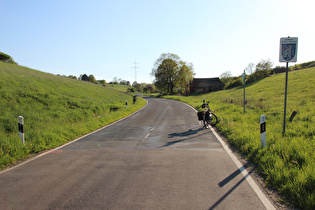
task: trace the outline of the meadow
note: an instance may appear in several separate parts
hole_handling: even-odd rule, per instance
[[[132,95],[100,85],[45,73],[35,70],[17,65],[0,62],[0,166],[0,170],[13,164],[19,160],[24,159],[42,151],[54,148],[70,141],[74,139],[113,122],[134,112],[145,105],[146,101],[139,96],[133,105],[133,95]],[[24,126],[25,144],[21,143],[18,132],[18,116],[23,116],[24,120]],[[128,106],[124,105],[126,100],[128,101]]]
[[[289,204],[304,209],[315,209],[315,94],[315,68],[308,68],[289,72],[286,120],[286,126],[285,135],[282,134],[283,128],[284,102],[285,80],[285,73],[277,74],[246,86],[246,114],[243,113],[243,87],[204,94],[185,96],[162,96],[166,98],[177,100],[185,102],[200,110],[203,98],[210,102],[210,107],[219,118],[219,122],[216,126],[217,130],[226,137],[229,143],[237,148],[242,155],[255,165],[256,169],[263,177],[267,186],[277,190],[282,196],[283,201]],[[260,116],[264,114],[266,117],[266,125],[267,147],[261,148],[260,129]],[[297,114],[290,123],[289,119],[293,111],[297,111]]]

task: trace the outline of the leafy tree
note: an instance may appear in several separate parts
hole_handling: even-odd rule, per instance
[[[270,59],[266,60],[262,59],[263,60],[259,60],[261,61],[257,63],[256,68],[256,72],[261,71],[266,71],[270,69],[273,65],[273,63]]]
[[[231,71],[227,71],[223,73],[222,73],[219,78],[220,78],[221,81],[226,85],[230,83],[232,79],[232,75]]]
[[[119,84],[122,85],[127,85],[127,81],[125,80],[120,79],[120,80]]]
[[[84,74],[80,76],[81,79],[79,80],[85,81],[89,81],[89,77],[85,74]]]
[[[100,80],[99,82],[101,85],[106,86],[106,81],[104,80]]]
[[[188,93],[189,89],[189,86],[195,75],[195,74],[193,71],[193,66],[191,63],[189,64],[184,63],[186,62],[180,61],[179,64],[180,65],[178,75],[176,81],[176,85],[178,86],[181,93]]]
[[[89,75],[88,79],[89,77],[89,80],[87,81],[97,84],[97,82],[94,76],[93,75]]]
[[[188,91],[188,84],[192,79],[194,75],[193,68],[193,64],[188,64],[180,60],[179,55],[167,53],[169,54],[163,54],[158,58],[154,64],[151,75],[155,77],[154,85],[160,90],[167,93],[174,93],[175,88],[182,92]]]
[[[69,75],[68,78],[75,79],[77,79],[77,77],[73,75]]]
[[[147,93],[151,93],[155,92],[155,86],[152,84],[146,84],[143,89],[144,92]]]

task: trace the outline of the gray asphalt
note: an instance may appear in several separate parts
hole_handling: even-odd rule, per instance
[[[197,118],[195,111],[190,107],[182,103],[163,99],[147,98],[148,105],[140,111],[132,116],[57,150],[51,151],[40,157],[8,171],[0,173],[0,209],[161,209],[266,209],[262,203],[245,179],[210,129],[203,129]]]

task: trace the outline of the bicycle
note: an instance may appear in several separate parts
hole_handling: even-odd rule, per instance
[[[207,103],[206,104],[204,100],[204,102],[201,106],[204,110],[200,112],[197,113],[198,119],[199,121],[203,121],[204,128],[209,128],[209,125],[214,126],[218,121],[217,116],[210,110],[209,106],[209,102]]]

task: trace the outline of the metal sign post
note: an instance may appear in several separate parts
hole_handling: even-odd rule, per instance
[[[284,113],[283,126],[283,130],[282,134],[286,133],[285,132],[286,114],[287,98],[287,94],[288,74],[288,63],[291,62],[296,62],[297,60],[298,39],[297,37],[282,37],[284,38],[280,38],[280,45],[279,62],[286,62],[286,73],[285,90]]]

